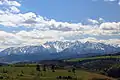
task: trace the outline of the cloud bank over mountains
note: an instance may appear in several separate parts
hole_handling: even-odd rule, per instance
[[[59,40],[66,41],[71,41],[78,40],[83,42],[87,41],[96,42],[100,42],[110,44],[119,44],[120,46],[120,22],[105,22],[105,20],[101,18],[97,19],[99,20],[88,19],[87,23],[89,24],[78,23],[60,22],[53,19],[46,19],[46,18],[36,14],[37,13],[32,12],[28,12],[24,13],[20,10],[20,7],[23,5],[19,2],[14,0],[0,0],[0,27],[3,27],[7,29],[12,30],[12,28],[19,28],[24,27],[32,30],[27,31],[27,30],[14,31],[14,30],[11,32],[3,30],[0,30],[0,48],[4,48],[17,46],[34,45],[38,45],[42,44],[47,41],[61,41]],[[107,1],[116,1],[114,0],[104,0]]]

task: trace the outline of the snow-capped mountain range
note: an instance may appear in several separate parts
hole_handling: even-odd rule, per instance
[[[0,56],[2,57],[2,61],[4,59],[6,59],[6,55],[8,60],[9,58],[10,56],[11,58],[9,59],[14,59],[12,60],[15,61],[20,61],[18,60],[14,60],[15,59],[12,57],[18,56],[20,57],[21,55],[24,56],[23,55],[27,56],[27,57],[21,57],[23,61],[24,59],[25,58],[25,60],[37,60],[41,59],[39,60],[50,59],[57,59],[59,57],[60,59],[60,56],[65,58],[69,58],[67,57],[72,58],[74,54],[75,55],[80,55],[78,56],[85,54],[89,54],[87,55],[93,54],[91,55],[105,54],[109,54],[113,53],[120,52],[120,48],[119,45],[114,46],[109,44],[99,43],[95,43],[89,42],[81,43],[80,41],[76,41],[72,42],[67,41],[61,42],[63,41],[57,41],[53,42],[47,42],[42,45],[38,46],[30,46],[18,47],[14,47],[8,48],[0,52]],[[30,56],[34,56],[30,58],[28,58]]]

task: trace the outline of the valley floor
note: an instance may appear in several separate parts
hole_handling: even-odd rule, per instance
[[[49,69],[48,68],[46,72],[42,71],[40,72],[36,71],[36,67],[16,67],[6,66],[4,67],[0,67],[0,80],[65,80],[63,79],[58,79],[55,77],[60,76],[70,76],[75,79],[71,79],[73,80],[115,80],[115,79],[99,74],[90,72],[83,70],[76,70],[76,73],[75,74],[71,72],[67,72],[69,71],[64,69],[58,69],[54,71],[56,72],[53,72]],[[77,76],[77,79],[76,78]]]

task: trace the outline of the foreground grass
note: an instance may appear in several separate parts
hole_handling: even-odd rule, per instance
[[[9,67],[0,67],[0,80],[57,80],[56,77],[59,76],[68,76],[77,77],[77,80],[93,80],[93,78],[98,78],[98,80],[102,78],[105,80],[115,80],[106,76],[94,73],[89,72],[82,70],[77,70],[75,75],[71,72],[66,71],[68,70],[56,70],[56,72],[52,72],[49,68],[45,73],[44,71],[40,72],[37,72],[35,67],[13,67],[7,66]],[[106,78],[108,79],[105,79]]]

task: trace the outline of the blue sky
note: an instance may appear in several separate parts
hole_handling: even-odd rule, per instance
[[[118,0],[51,0],[53,1],[44,0],[0,0],[0,48],[5,48],[17,46],[35,45],[39,45],[43,44],[47,41],[74,41],[78,40],[82,42],[90,41],[91,42],[98,42],[108,44],[116,45],[120,46],[120,1]]]
[[[45,0],[34,0],[28,1],[30,0],[28,0],[22,1],[23,5],[22,3],[23,7],[22,10],[25,11],[32,11],[42,16],[46,17],[50,19],[54,19],[58,21],[62,21],[66,22],[64,21],[71,22],[80,22],[89,18],[96,19],[100,18],[99,17],[103,18],[107,21],[120,21],[120,7],[117,2],[118,1],[112,2],[106,2],[102,0],[95,1],[89,0],[74,0],[76,1],[72,0],[55,0],[51,1]]]

